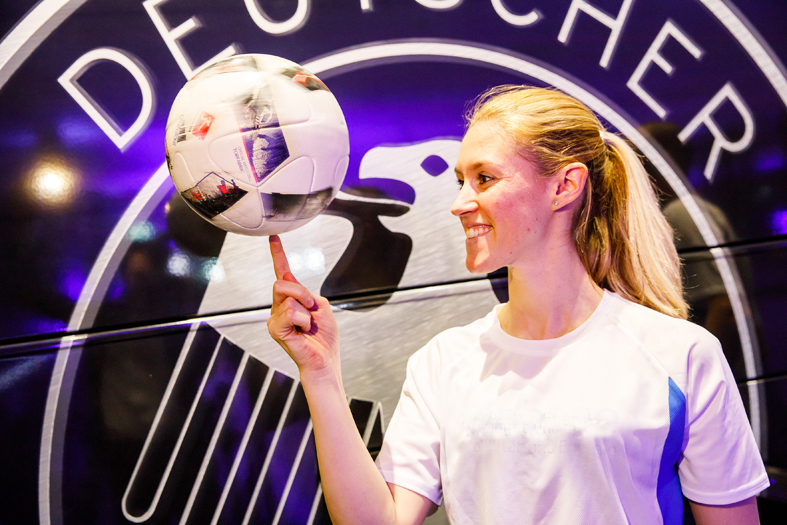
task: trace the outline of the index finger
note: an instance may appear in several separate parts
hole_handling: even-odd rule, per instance
[[[269,238],[270,249],[275,273],[277,279],[284,279],[284,277],[287,273],[291,273],[288,261],[280,239],[278,235],[271,235]]]

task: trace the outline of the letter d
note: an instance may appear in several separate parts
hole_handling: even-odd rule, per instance
[[[104,47],[92,50],[85,54],[72,64],[57,80],[61,85],[115,144],[122,152],[146,128],[152,116],[155,103],[154,94],[146,67],[135,57],[129,53],[117,49]],[[141,91],[142,99],[142,106],[138,117],[128,129],[123,131],[117,123],[78,83],[79,78],[93,65],[100,60],[108,60],[116,63],[125,68],[135,79]]]

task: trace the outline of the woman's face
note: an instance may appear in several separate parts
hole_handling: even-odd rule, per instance
[[[492,122],[478,122],[470,128],[463,139],[455,171],[461,187],[458,196],[451,209],[452,213],[460,218],[466,234],[467,268],[474,273],[488,273],[504,266],[519,267],[539,261],[548,242],[553,203],[550,180],[539,176],[534,166],[516,152],[515,146],[501,127]]]

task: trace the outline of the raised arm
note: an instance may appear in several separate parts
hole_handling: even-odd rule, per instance
[[[399,524],[421,523],[435,505],[425,497],[398,486],[388,486],[374,464],[357,430],[348,405],[341,377],[338,328],[327,299],[311,293],[299,283],[290,270],[279,236],[270,236],[270,247],[277,279],[273,287],[273,303],[268,324],[269,333],[284,349],[297,364],[312,418],[317,454],[323,490],[332,520],[338,524],[352,523]]]

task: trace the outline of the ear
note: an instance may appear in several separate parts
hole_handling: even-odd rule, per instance
[[[578,199],[582,196],[588,175],[588,170],[585,164],[576,162],[563,166],[553,178],[553,198],[552,203],[555,210],[564,208]]]

